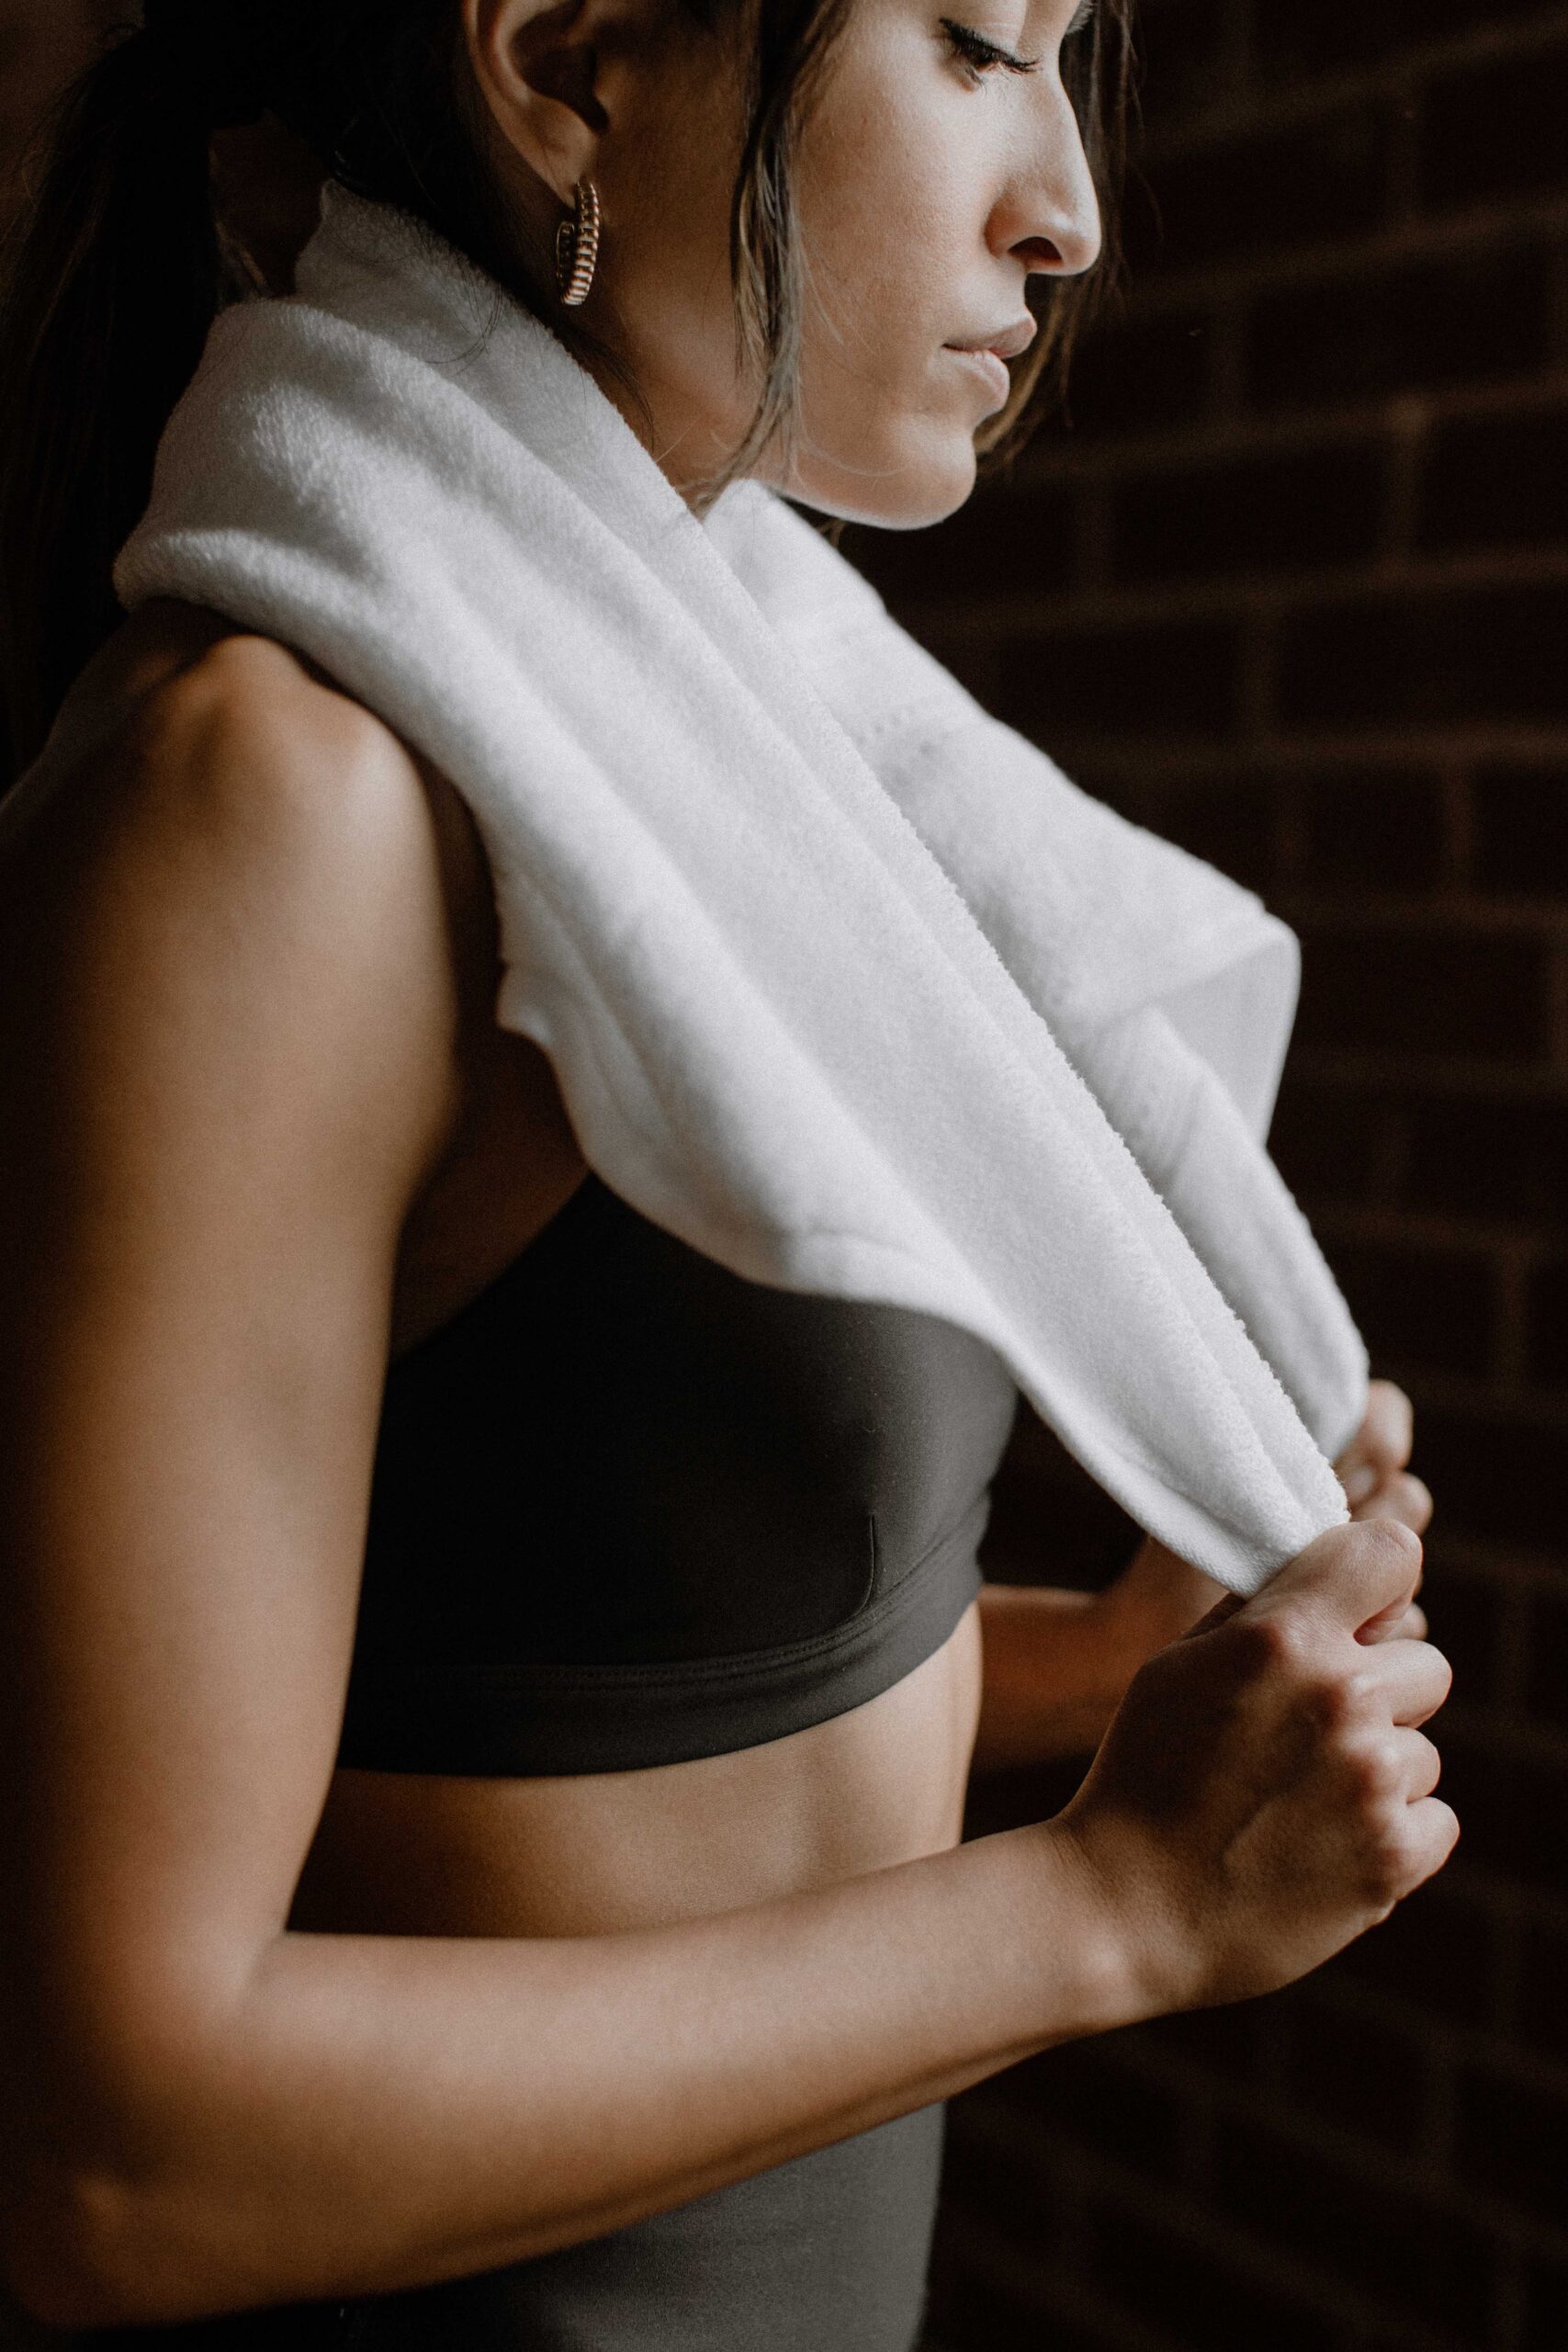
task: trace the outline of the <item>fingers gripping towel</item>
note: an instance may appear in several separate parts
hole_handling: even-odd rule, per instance
[[[491,859],[503,954],[497,1018],[548,1052],[588,1159],[633,1206],[744,1278],[942,1315],[991,1343],[1077,1459],[1147,1530],[1237,1590],[1249,1590],[1346,1511],[1325,1455],[1348,1442],[1364,1409],[1367,1362],[1337,1290],[1262,1145],[1296,1001],[1296,941],[1248,892],[1083,795],[919,650],[820,535],[767,492],[741,484],[696,521],[611,403],[552,334],[438,240],[400,214],[333,191],[291,298],[228,311],[162,446],[151,510],[120,558],[116,584],[128,606],[167,595],[206,605],[308,654],[449,777],[470,806]]]

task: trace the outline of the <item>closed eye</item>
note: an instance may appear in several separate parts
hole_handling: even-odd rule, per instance
[[[941,27],[953,51],[976,77],[998,69],[1015,74],[1029,74],[1037,70],[1039,60],[1023,58],[987,39],[974,28],[950,17],[942,17]]]

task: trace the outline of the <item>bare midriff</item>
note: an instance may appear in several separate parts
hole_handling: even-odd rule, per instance
[[[297,1901],[294,1925],[313,1930],[480,1936],[572,1936],[658,1926],[822,1885],[948,1849],[958,1841],[978,1706],[980,1644],[977,1610],[973,1607],[944,1646],[895,1687],[851,1713],[764,1745],[721,1756],[624,1772],[505,1780],[341,1770],[335,1775]]]

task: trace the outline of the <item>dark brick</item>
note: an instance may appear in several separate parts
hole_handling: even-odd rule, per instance
[[[1483,768],[1472,779],[1475,878],[1483,887],[1513,894],[1562,896],[1568,893],[1568,771],[1536,766]]]
[[[1436,725],[1472,719],[1512,723],[1568,718],[1568,587],[1554,583],[1433,591],[1390,600],[1359,599],[1290,613],[1281,625],[1279,694],[1281,717],[1295,726]]]
[[[1140,50],[1144,59],[1151,105],[1161,122],[1168,122],[1190,108],[1207,110],[1225,85],[1231,60],[1229,35],[1232,12],[1226,0],[1145,0],[1140,13]]]
[[[1568,2344],[1568,2267],[1532,2261],[1527,2265],[1524,2327],[1519,2341],[1519,2352],[1562,2352]]]
[[[991,2282],[970,2276],[963,2263],[962,2211],[949,2216],[947,2233],[953,2243],[944,2261],[939,2262],[931,2304],[931,2324],[936,2335],[931,2352],[1125,2352],[1125,2340],[1112,2324],[1108,2333],[1057,2317],[1043,2318],[1039,2309],[1008,2299]]]
[[[1301,779],[1295,790],[1302,839],[1295,877],[1310,888],[1342,887],[1349,890],[1400,893],[1427,888],[1439,879],[1446,857],[1446,811],[1441,780],[1433,774],[1401,769],[1337,769]]]
[[[1433,1372],[1484,1376],[1491,1368],[1497,1343],[1498,1295],[1495,1266],[1477,1253],[1426,1249],[1405,1243],[1335,1243],[1327,1253],[1378,1369],[1396,1379]]]
[[[1191,777],[1160,790],[1148,810],[1150,828],[1259,892],[1269,892],[1279,878],[1278,828],[1275,794],[1268,775]]]
[[[1417,544],[1438,550],[1548,544],[1568,538],[1568,408],[1559,401],[1547,408],[1450,418],[1435,427],[1424,456],[1416,527]]]
[[[1253,399],[1263,408],[1300,407],[1517,375],[1546,362],[1551,351],[1551,283],[1544,257],[1529,249],[1455,254],[1261,294],[1255,303],[1251,322],[1248,379]]]
[[[1498,1962],[1494,1924],[1486,1909],[1446,1876],[1438,1876],[1408,1898],[1383,1924],[1367,1933],[1330,1964],[1330,1973],[1408,2005],[1413,2013],[1426,2013],[1468,2026],[1484,2025],[1490,2016]],[[1433,1736],[1441,1747],[1444,1739],[1440,1715]]]
[[[1286,2006],[1284,2086],[1290,2098],[1362,2139],[1383,2143],[1410,2155],[1419,2155],[1430,2140],[1431,2096],[1428,2064],[1416,2037],[1327,2006],[1304,1987],[1301,1996]]]
[[[993,1488],[993,1505],[983,1553],[987,1572],[999,1581],[1058,1584],[1097,1590],[1127,1566],[1142,1539],[1142,1531],[1072,1458],[1030,1408],[1021,1405],[1010,1445]]]
[[[1258,2082],[1267,2072],[1277,2034],[1275,2018],[1277,2000],[1256,2000],[1224,2007],[1183,2012],[1162,2018],[1138,2029],[1135,2039],[1156,2052],[1177,2052],[1184,2061],[1200,2065],[1219,2083],[1241,2085]]]
[[[1138,581],[1344,563],[1373,554],[1381,529],[1385,455],[1379,448],[1360,447],[1257,458],[1192,469],[1135,475],[1123,483],[1115,498],[1112,560],[1121,578]]]
[[[1025,2109],[1043,2139],[1062,2134],[1142,2172],[1176,2179],[1183,2168],[1187,2114],[1185,2102],[1168,2088],[1137,2075],[1117,2060],[1115,2045],[1100,2041],[1065,2045],[1011,2069],[997,2088],[1010,2111]]]
[[[1152,175],[1159,237],[1147,248],[1141,237],[1130,241],[1134,265],[1181,268],[1280,248],[1305,241],[1315,243],[1362,233],[1377,225],[1385,211],[1388,177],[1389,120],[1382,105],[1348,108],[1288,130],[1235,138],[1163,163]]]
[[[1419,2346],[1419,2352],[1428,2352],[1438,2340],[1424,2334],[1414,2338],[1409,2330],[1396,2322],[1386,2326],[1359,2323],[1348,2325],[1342,2341],[1342,2352],[1412,2352],[1413,2346]],[[1453,2338],[1444,2338],[1441,2352],[1478,2352],[1474,2345],[1458,2346]]]
[[[963,2103],[952,2109],[945,2156],[948,2187],[972,2210],[987,2214],[997,2226],[1040,2247],[1042,2252],[1058,2252],[1053,2202],[1042,2175],[979,2129],[985,2110]],[[989,2086],[987,2104],[995,2105],[995,2086]]]
[[[1183,311],[1149,320],[1104,325],[1087,340],[1074,360],[1068,413],[1072,435],[1084,438],[1158,431],[1188,424],[1202,413],[1208,402],[1211,370],[1211,322],[1205,312]]]
[[[1053,630],[1049,635],[1000,650],[997,714],[1048,743],[1066,727],[1105,728],[1121,734],[1209,734],[1227,730],[1235,715],[1238,631],[1231,625],[1191,622],[1161,627]]]
[[[1425,202],[1435,207],[1456,207],[1568,186],[1568,145],[1562,131],[1568,114],[1568,46],[1539,48],[1485,67],[1467,65],[1462,72],[1428,83],[1424,95],[1420,147],[1420,185]]]
[[[1503,1408],[1461,1412],[1426,1403],[1419,1411],[1416,1468],[1442,1500],[1445,1528],[1450,1535],[1470,1534],[1520,1544],[1551,1554],[1568,1554],[1568,1523],[1560,1469],[1566,1445],[1562,1430],[1539,1426]]]
[[[1545,1219],[1568,1217],[1568,1102],[1506,1102],[1457,1097],[1416,1100],[1409,1105],[1405,1197],[1416,1208]]]
[[[1460,2169],[1470,2181],[1554,2226],[1562,2226],[1568,2179],[1568,2088],[1505,2073],[1478,2071],[1461,2081],[1459,2109],[1458,2140]]]
[[[1337,1087],[1313,1083],[1287,1073],[1269,1139],[1270,1151],[1292,1192],[1310,1207],[1319,1203],[1366,1203],[1379,1197],[1392,1129],[1400,1115],[1382,1087]]]
[[[1348,9],[1335,5],[1335,0],[1298,0],[1290,7],[1260,7],[1254,14],[1254,55],[1258,71],[1271,79],[1298,80],[1315,74],[1337,74],[1511,19],[1539,14],[1539,0],[1380,0],[1376,8]]]
[[[1527,1702],[1533,1715],[1558,1731],[1568,1733],[1568,1591],[1533,1594],[1529,1606],[1527,1650]]]
[[[1213,2352],[1216,2345],[1267,2346],[1269,2352],[1336,2352],[1336,2333],[1323,2318],[1284,2292],[1269,2290],[1238,2276],[1232,2267],[1199,2250],[1139,2213],[1121,2209],[1095,2213],[1090,2224],[1091,2274],[1109,2295],[1193,2352]]]
[[[1008,594],[1032,594],[1058,592],[1069,583],[1073,562],[1073,511],[1070,498],[1061,493],[999,487],[977,492],[953,518],[930,529],[904,532],[853,526],[843,535],[843,551],[897,610],[928,601]]]
[[[1307,2156],[1296,2141],[1258,2125],[1230,2122],[1221,2130],[1216,2167],[1216,2191],[1224,2207],[1249,2228],[1374,2296],[1391,2311],[1451,2331],[1465,2342],[1480,2342],[1491,2301],[1492,2249],[1483,2233],[1453,2210],[1341,2166],[1318,2152]]]
[[[1444,1498],[1439,1487],[1436,1493],[1437,1521],[1427,1546],[1425,1580],[1421,1599],[1431,1623],[1431,1637],[1454,1667],[1455,1696],[1471,1709],[1501,1703],[1507,1596],[1495,1581],[1484,1576],[1461,1572],[1444,1556]],[[1442,1717],[1438,1717],[1436,1736],[1440,1744]]]
[[[970,1785],[966,1799],[964,1834],[969,1839],[1025,1827],[1054,1817],[1073,1801],[1090,1759],[1085,1756],[1074,1758],[1056,1758],[1047,1765],[991,1773],[976,1779]]]
[[[1113,754],[1102,762],[1098,755],[1104,747],[1088,736],[1076,746],[1073,766],[1074,778],[1087,790],[1134,822],[1147,825],[1154,820],[1154,804],[1161,797],[1160,788]]]
[[[1525,2042],[1560,2065],[1568,2067],[1568,1928],[1529,1918],[1521,1926],[1520,2030]],[[1568,2330],[1565,2326],[1563,2341],[1568,2344]]]
[[[1532,1755],[1512,1754],[1441,1722],[1435,1735],[1445,1765],[1440,1794],[1458,1815],[1462,1833],[1461,1849],[1471,1866],[1500,1872],[1528,1886],[1559,1894],[1562,1878],[1563,1823],[1568,1817],[1568,1766]]]
[[[1528,1355],[1529,1377],[1554,1389],[1568,1386],[1568,1260],[1559,1259],[1538,1269],[1529,1281],[1527,1307]]]
[[[1303,923],[1303,984],[1297,1034],[1301,1045],[1443,1057],[1480,1057],[1505,1066],[1529,1065],[1544,1057],[1549,1046],[1546,953],[1540,942],[1510,936],[1446,935]]]

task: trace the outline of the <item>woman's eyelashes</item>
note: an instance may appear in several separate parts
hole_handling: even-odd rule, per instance
[[[939,21],[952,51],[964,67],[968,78],[976,82],[987,74],[998,70],[1014,74],[1028,74],[1036,71],[1041,60],[1023,56],[993,40],[975,28],[945,16]],[[1088,30],[1094,20],[1097,0],[1081,0],[1062,36],[1064,42]]]
[[[945,16],[939,21],[952,51],[976,82],[990,71],[1000,70],[1015,74],[1034,73],[1040,60],[1025,58],[989,40],[975,28]]]

